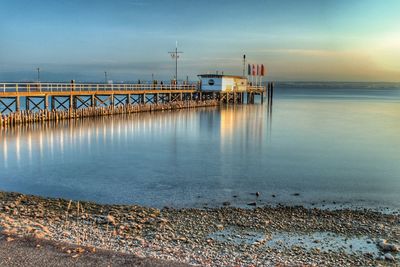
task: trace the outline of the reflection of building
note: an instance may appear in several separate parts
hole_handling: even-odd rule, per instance
[[[263,144],[263,139],[266,138],[265,134],[270,134],[266,130],[268,118],[263,105],[240,105],[236,106],[231,106],[221,109],[220,114],[220,128],[221,144],[224,145],[231,142],[233,140],[242,144],[249,142],[249,141],[253,143],[257,146]]]
[[[201,81],[201,90],[208,91],[246,91],[247,85],[247,79],[246,77],[238,76],[227,75],[211,74],[200,74],[202,75],[197,75],[200,77]]]

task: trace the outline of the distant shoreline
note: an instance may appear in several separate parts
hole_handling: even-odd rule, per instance
[[[198,264],[204,266],[227,266],[256,264],[270,266],[279,264],[290,265],[296,264],[335,265],[365,265],[383,263],[392,263],[386,251],[381,250],[377,243],[379,238],[396,243],[400,238],[400,234],[397,229],[400,215],[391,215],[365,210],[338,210],[332,211],[299,207],[261,207],[249,209],[227,207],[204,209],[176,209],[166,208],[161,210],[133,205],[102,205],[91,202],[68,201],[64,199],[48,198],[0,191],[0,226],[3,234],[12,236],[33,237],[39,239],[47,239],[57,242],[65,242],[80,246],[86,246],[127,253],[140,257],[161,259],[190,264]],[[319,233],[328,233],[328,236],[341,236],[346,239],[363,238],[367,251],[349,252],[342,250],[325,251],[323,246],[329,246],[330,239],[316,240],[312,248],[299,244],[293,247],[286,241],[278,247],[270,245],[277,233],[305,237]],[[392,252],[395,261],[398,254]]]

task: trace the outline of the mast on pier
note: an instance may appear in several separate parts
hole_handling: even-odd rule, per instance
[[[177,83],[178,77],[178,66],[177,68],[179,55],[180,54],[184,53],[180,51],[178,51],[178,43],[176,40],[176,46],[175,51],[169,52],[167,53],[171,54],[171,56],[174,60],[175,58],[175,80]]]

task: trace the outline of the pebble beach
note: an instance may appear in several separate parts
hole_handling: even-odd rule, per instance
[[[10,242],[16,237],[30,237],[76,245],[78,249],[62,249],[65,255],[78,258],[85,253],[95,253],[96,248],[129,254],[139,258],[152,258],[198,266],[395,266],[399,265],[400,216],[396,214],[387,214],[366,210],[335,210],[307,209],[303,207],[269,206],[244,208],[220,207],[205,209],[182,209],[166,208],[160,209],[131,205],[102,205],[91,202],[81,202],[62,199],[46,198],[15,193],[0,192],[0,229]]]

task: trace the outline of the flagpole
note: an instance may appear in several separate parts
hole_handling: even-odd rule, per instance
[[[258,84],[259,72],[259,64],[257,64],[256,67],[256,84],[255,82],[257,88]]]
[[[258,86],[258,80],[259,76],[257,75],[259,75],[258,70],[259,72],[258,68],[258,64],[257,66],[256,71],[256,86]]]

